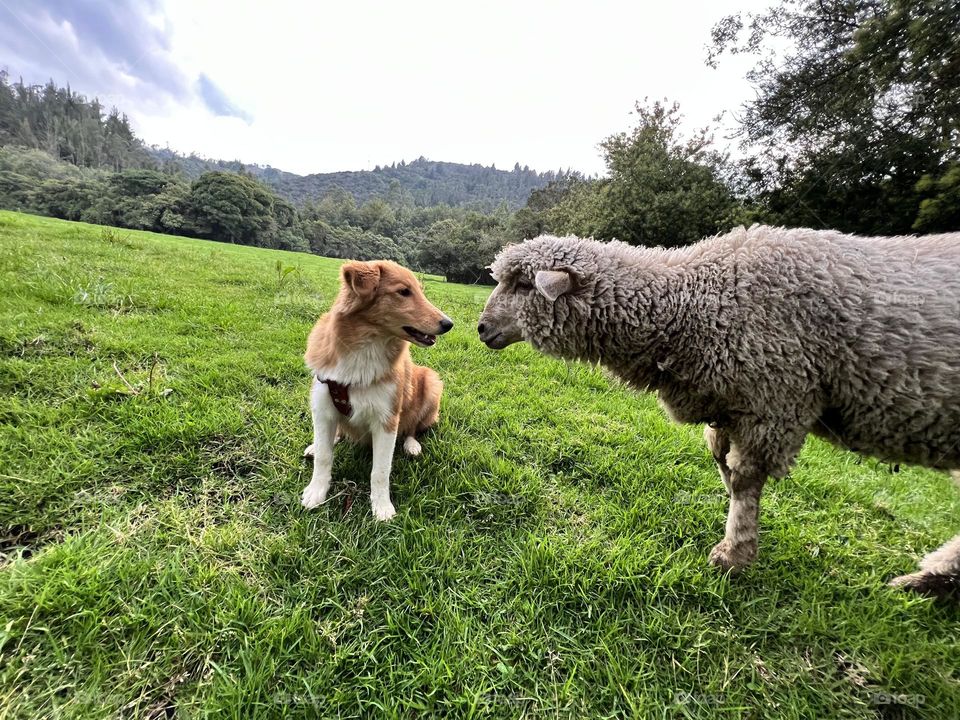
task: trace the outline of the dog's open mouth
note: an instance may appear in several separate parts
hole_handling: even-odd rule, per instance
[[[404,326],[403,329],[415,343],[421,346],[428,347],[436,343],[437,338],[436,335],[432,335],[421,332],[409,326]]]

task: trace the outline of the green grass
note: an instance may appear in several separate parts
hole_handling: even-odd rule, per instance
[[[458,323],[433,349],[413,351],[416,360],[438,369],[446,384],[441,421],[415,461],[398,453],[391,481],[398,516],[389,525],[373,522],[368,501],[369,450],[338,446],[332,501],[308,513],[297,502],[310,473],[300,454],[310,438],[302,352],[308,329],[336,293],[338,261],[0,212],[0,717],[424,717],[585,717],[956,718],[960,713],[960,610],[903,594],[884,585],[960,529],[960,498],[947,476],[909,467],[898,472],[810,439],[792,476],[768,486],[763,509],[760,562],[736,580],[707,566],[707,553],[724,532],[724,492],[698,428],[671,425],[650,397],[629,392],[597,369],[550,360],[521,345],[496,354],[480,345],[473,330],[487,291],[426,278],[426,294]]]

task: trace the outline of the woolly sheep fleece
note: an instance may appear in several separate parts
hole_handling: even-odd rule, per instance
[[[918,237],[862,238],[831,231],[752,226],[678,249],[642,248],[571,237],[544,236],[502,249],[491,268],[497,284],[477,327],[483,340],[495,350],[522,339],[549,355],[602,363],[635,388],[654,390],[672,419],[686,423],[707,423],[705,435],[731,498],[724,540],[714,548],[710,562],[736,571],[755,559],[760,492],[767,477],[787,474],[809,431],[845,448],[888,460],[944,469],[960,468],[960,233]],[[923,571],[893,581],[923,592],[950,592],[960,584],[960,536],[924,560]]]

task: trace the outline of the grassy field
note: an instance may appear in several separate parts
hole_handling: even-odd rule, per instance
[[[83,717],[583,717],[960,718],[960,609],[891,591],[884,583],[960,530],[960,498],[948,476],[912,468],[895,469],[809,440],[791,477],[770,485],[764,498],[760,562],[737,579],[726,578],[707,565],[707,552],[722,537],[726,506],[723,489],[697,427],[672,426],[650,397],[629,393],[596,369],[543,358],[524,345],[496,354],[480,345],[473,330],[487,290],[425,279],[426,294],[458,323],[433,349],[413,349],[415,360],[435,367],[447,383],[440,424],[417,460],[398,453],[391,482],[398,516],[387,525],[373,522],[368,503],[369,451],[338,446],[332,501],[308,513],[297,502],[310,473],[300,454],[311,438],[301,353],[310,325],[334,298],[338,261],[0,212],[0,718]]]

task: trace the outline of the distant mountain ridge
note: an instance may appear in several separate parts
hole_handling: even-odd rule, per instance
[[[443,204],[490,210],[504,203],[511,211],[523,206],[532,192],[565,175],[564,171],[539,173],[517,163],[511,171],[491,167],[429,160],[423,157],[408,163],[402,162],[370,170],[346,171],[300,175],[266,166],[200,158],[195,155],[185,156],[166,148],[151,147],[147,150],[161,165],[177,167],[187,178],[195,179],[205,172],[219,170],[247,173],[269,185],[280,195],[297,205],[318,200],[338,188],[352,194],[358,204],[375,197],[391,197],[404,198],[421,207]]]
[[[524,206],[531,192],[569,174],[564,171],[539,173],[517,163],[510,171],[478,165],[434,161],[421,157],[411,162],[403,161],[375,169],[301,175],[266,166],[183,155],[169,148],[149,147],[135,134],[127,116],[114,107],[108,113],[96,98],[90,100],[68,87],[58,87],[52,80],[42,86],[11,82],[9,74],[0,67],[0,147],[19,146],[42,151],[59,161],[80,168],[118,173],[130,169],[161,169],[193,181],[208,171],[242,172],[263,182],[284,199],[299,206],[318,201],[338,188],[350,195],[358,206],[378,196],[393,201],[396,206],[432,207],[439,204],[488,212],[504,204],[510,211]]]

